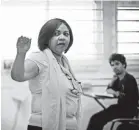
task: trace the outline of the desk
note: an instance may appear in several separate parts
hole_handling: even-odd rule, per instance
[[[115,98],[112,94],[102,93],[86,93],[85,95],[85,93],[82,95],[92,98],[94,98],[97,103],[104,109],[106,109],[106,107],[98,100],[101,99],[114,99]]]

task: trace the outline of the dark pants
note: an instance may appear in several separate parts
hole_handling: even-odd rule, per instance
[[[112,119],[123,118],[131,118],[135,115],[135,111],[133,112],[127,108],[121,108],[120,106],[116,105],[111,105],[111,106],[104,110],[97,113],[91,117],[89,122],[87,130],[103,130],[104,124],[105,126],[108,122],[114,120]]]
[[[28,126],[27,130],[42,130],[42,127],[40,127],[28,125]]]

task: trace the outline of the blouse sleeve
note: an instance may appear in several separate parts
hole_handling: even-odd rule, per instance
[[[34,52],[30,54],[26,59],[27,60],[29,60],[33,62],[37,65],[39,69],[39,73],[41,73],[42,72],[44,68],[48,67],[48,61],[47,57],[42,53],[44,52]]]

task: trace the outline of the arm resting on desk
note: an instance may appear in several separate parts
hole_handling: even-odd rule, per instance
[[[119,92],[114,90],[110,88],[109,88],[106,90],[108,94],[111,94],[115,96],[116,97],[118,97],[120,95]]]

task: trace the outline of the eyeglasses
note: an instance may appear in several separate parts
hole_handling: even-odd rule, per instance
[[[71,78],[68,74],[65,74],[69,81],[70,80],[71,81],[73,88],[69,90],[72,91],[70,92],[78,96],[82,94],[82,92],[76,88],[74,87],[75,83],[76,83],[77,83],[77,82],[76,79]],[[81,86],[81,82],[78,82],[78,85],[79,83]],[[75,81],[76,82],[74,83],[73,84],[74,81],[73,80],[75,80]]]
[[[70,89],[70,91],[74,94],[78,96],[82,94],[82,92],[76,88],[74,86],[73,81],[71,81],[72,83],[73,89]],[[72,80],[72,79],[71,78],[71,80]],[[76,82],[76,81],[75,80],[75,82]],[[79,84],[80,84],[80,83],[79,82]]]
[[[82,93],[78,91],[80,90],[78,90],[74,88],[69,90],[72,91],[70,92],[78,96]]]

